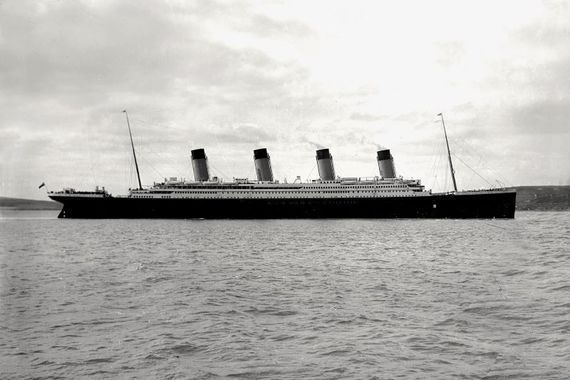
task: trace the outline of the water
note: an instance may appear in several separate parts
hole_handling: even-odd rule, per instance
[[[325,379],[408,378],[565,379],[570,373],[570,275],[569,240],[570,212],[518,212],[516,220],[276,220],[270,221],[56,220],[56,213],[3,211],[0,223],[0,368],[2,378],[216,378]]]

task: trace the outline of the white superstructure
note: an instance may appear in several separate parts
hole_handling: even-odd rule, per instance
[[[376,177],[371,179],[349,178],[342,178],[332,181],[323,181],[317,180],[305,183],[287,183],[251,181],[246,179],[238,180],[226,184],[220,180],[203,182],[168,181],[156,184],[148,189],[132,189],[127,197],[138,198],[194,198],[201,199],[214,198],[218,199],[253,198],[279,199],[300,198],[365,198],[388,197],[413,197],[430,195],[432,191],[426,191],[419,180],[391,179],[383,179]]]

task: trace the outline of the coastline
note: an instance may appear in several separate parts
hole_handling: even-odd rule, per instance
[[[566,186],[545,185],[543,186],[515,186],[509,188],[517,190],[516,211],[566,211],[570,210],[570,186]],[[56,202],[48,200],[35,200],[19,198],[4,197],[0,197],[0,210],[61,210],[62,205]]]

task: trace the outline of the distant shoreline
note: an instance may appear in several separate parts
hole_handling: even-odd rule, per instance
[[[53,201],[43,200],[35,200],[18,198],[0,197],[0,210],[61,210],[62,206],[61,204]]]
[[[570,210],[570,186],[563,186],[546,185],[542,186],[522,186],[510,187],[517,191],[516,209],[520,211],[566,211]],[[54,201],[42,200],[35,200],[18,198],[0,197],[0,209],[11,210],[61,210],[62,205]]]
[[[517,190],[516,209],[519,211],[566,211],[570,210],[570,186],[558,186],[547,185],[543,186],[522,186],[512,187]]]

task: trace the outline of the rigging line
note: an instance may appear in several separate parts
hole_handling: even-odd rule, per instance
[[[236,173],[236,164],[235,160],[230,161],[228,166],[228,159],[225,153],[217,156],[217,160],[224,166],[228,167],[233,173]],[[220,170],[209,161],[208,160],[208,165],[210,165],[217,173],[221,174],[222,178],[229,180],[236,177],[227,176],[224,172]],[[224,146],[224,144],[220,142],[219,134],[214,132],[212,133],[215,143],[216,147]],[[208,129],[213,130],[213,127]]]
[[[149,122],[141,119],[130,117],[130,119],[138,122],[143,124],[157,126],[161,127],[175,130],[183,132],[190,133],[190,130],[188,129],[177,128],[163,124],[153,123],[155,122]]]
[[[444,150],[442,143],[438,148],[438,144],[434,144],[433,154],[434,158],[432,167],[431,176],[431,177],[435,179],[432,181],[432,189],[436,187],[435,186],[437,182],[438,173],[440,173],[441,169],[440,169],[442,157],[444,156],[443,150]]]
[[[476,157],[480,160],[483,160],[483,156],[478,152],[482,149],[481,148],[477,149],[475,149],[469,144],[467,140],[459,136],[454,136],[453,141],[456,144],[464,150]]]
[[[434,178],[434,180],[433,180],[431,189],[433,190],[438,183],[438,179],[437,174]]]
[[[446,166],[446,170],[444,170],[443,190],[443,191],[447,191],[448,187],[449,177],[449,171],[447,165]]]
[[[468,143],[464,139],[460,139],[459,138],[461,151],[466,152],[464,153],[470,154],[476,159],[478,159],[480,165],[483,161],[483,157],[476,152],[472,152],[470,147]],[[493,184],[486,179],[483,175],[478,172],[466,163],[465,160],[461,159],[457,154],[452,154],[474,173],[486,182],[489,186],[493,187]]]
[[[440,149],[441,148],[437,145],[439,144],[433,144],[432,151],[431,150],[432,164],[432,168],[434,168],[436,164],[439,160],[440,159],[440,155],[438,152]]]
[[[504,177],[497,171],[490,166],[488,161],[483,158],[489,155],[488,154],[482,155],[478,154],[479,149],[472,147],[469,142],[464,139],[459,138],[459,141],[463,144],[463,148],[473,155],[478,157],[481,164],[485,167],[484,169],[501,182],[504,183],[509,183],[509,181],[506,181]],[[455,138],[454,140],[456,143],[457,141]]]
[[[310,176],[311,176],[314,170],[317,165],[317,163],[314,163],[314,164],[308,175],[306,177],[306,181],[309,181],[310,180]]]
[[[133,167],[134,165],[132,161],[132,158],[129,157],[129,169],[128,184],[129,188],[131,188],[133,184],[133,180],[134,174]]]
[[[144,146],[144,151],[151,153],[159,157],[162,162],[168,163],[172,162],[172,157],[167,157],[164,153],[161,153],[155,150],[149,146],[145,147]],[[179,164],[175,165],[170,165],[169,163],[169,167],[174,169],[175,170],[185,172],[187,169],[187,165],[184,165],[183,168]],[[172,153],[176,153],[174,149]]]
[[[503,187],[505,187],[505,184],[510,185],[510,181],[506,180],[505,178],[500,175],[500,173],[492,169],[487,168],[486,170],[490,171],[491,172],[490,174],[494,176],[496,181]]]
[[[150,153],[155,155],[159,157],[161,162],[162,161],[172,161],[167,159],[164,155],[156,151],[149,146],[145,146],[142,142],[143,141],[139,141],[139,149],[140,149],[142,153]],[[144,155],[141,155],[141,160],[147,165],[152,168],[152,169],[159,177],[160,178],[165,178],[164,173],[159,172],[157,168],[154,166],[146,159]],[[179,167],[175,169],[177,170],[181,169]]]
[[[158,173],[159,178],[164,178],[164,176],[143,156],[145,155],[141,156],[141,160],[144,161],[145,165],[146,165],[152,169],[157,175]]]
[[[437,173],[444,173],[443,180],[441,184],[442,191],[446,191],[449,180],[448,173],[451,169],[449,165],[450,161],[445,159],[448,155],[448,148],[446,148],[446,140],[442,140],[438,139],[439,143],[433,144],[433,149],[432,154],[434,158],[432,166],[432,182],[433,184],[432,189],[435,189],[439,182],[438,179],[439,175]],[[438,114],[442,120],[434,120],[433,123],[438,123],[443,122],[443,117],[441,114]]]
[[[184,176],[180,178],[184,178],[186,177],[188,173],[186,172],[185,168],[183,168],[179,165],[175,166],[169,165],[165,163],[166,168],[169,173],[172,173],[167,177],[169,177],[175,174],[177,176],[175,177]],[[151,165],[155,173],[159,174],[159,178],[165,178],[164,173],[159,172],[155,167]],[[164,163],[164,162],[169,160],[163,159],[159,161]],[[145,158],[144,162],[148,165],[148,161]],[[157,152],[151,152],[156,154],[160,156]]]
[[[89,173],[90,175],[86,178],[82,179],[81,182],[87,186],[94,188],[97,184],[97,180],[99,177],[96,172],[94,166],[93,150],[92,147],[93,146],[92,141],[94,140],[92,134],[93,132],[90,127],[86,124],[83,129],[87,131],[87,148],[86,146],[87,151],[89,168]],[[85,143],[85,140],[82,141]],[[97,166],[99,165],[94,165]]]
[[[131,119],[144,124],[151,126],[156,126],[169,129],[185,132],[189,132],[189,130],[170,126],[168,125],[151,122],[136,118],[131,118]]]
[[[123,170],[122,177],[124,184],[125,184],[130,188],[131,183],[131,179],[132,165],[129,158],[121,157],[121,159]]]
[[[447,189],[448,181],[449,168],[447,159],[447,154],[444,140],[443,142],[442,140],[437,147],[438,154],[434,169],[435,177],[439,180],[435,181],[441,186],[442,191]],[[439,181],[443,172],[443,181]]]
[[[434,182],[433,178],[435,177],[434,172],[435,174],[435,166],[438,157],[435,154],[436,146],[435,148],[435,144],[432,149],[431,155],[432,159],[431,166],[430,175],[431,173],[430,178],[432,178],[432,189],[433,187],[433,182]]]
[[[131,119],[150,126],[151,125],[174,130],[182,132],[189,133],[189,130],[187,129],[176,128],[162,124],[155,123],[136,118],[131,118]],[[169,150],[174,152],[175,153],[179,153],[181,156],[186,155],[186,150],[184,149],[179,148],[178,145],[174,144],[171,146],[169,146]],[[157,155],[161,158],[164,159],[165,157],[158,152],[150,148],[146,148],[149,150],[153,153]]]
[[[208,166],[212,167],[213,170],[217,173],[221,174],[222,176],[222,178],[226,178],[228,180],[233,177],[227,176],[227,174],[220,170],[210,162],[208,160]]]
[[[461,158],[454,154],[451,154],[471,170],[484,181],[490,186],[493,187],[493,185],[486,179],[481,175],[474,169],[470,166],[463,160]]]
[[[148,146],[142,146],[142,143],[140,148],[139,148],[147,153],[151,153],[156,155],[157,156],[161,159],[167,161],[172,162],[172,157],[165,156],[166,152],[162,151],[162,153],[152,148],[153,144],[148,144]],[[172,148],[171,146],[168,146],[168,153],[170,154],[174,154],[182,156],[186,156],[186,152],[181,150],[181,149]]]

